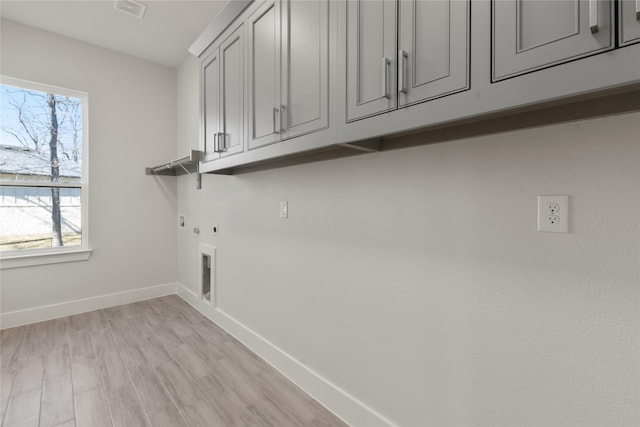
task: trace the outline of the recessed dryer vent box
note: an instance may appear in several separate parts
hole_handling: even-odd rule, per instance
[[[199,244],[201,283],[201,291],[200,298],[206,303],[215,307],[216,305],[215,291],[216,263],[216,249],[214,246],[203,244]]]

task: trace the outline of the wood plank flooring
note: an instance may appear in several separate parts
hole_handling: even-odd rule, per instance
[[[0,331],[0,419],[5,427],[24,426],[66,427],[137,426],[205,427],[220,426],[345,426],[345,424],[232,337],[207,319],[180,298],[174,295]]]

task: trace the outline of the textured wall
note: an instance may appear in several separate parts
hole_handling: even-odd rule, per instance
[[[1,313],[174,282],[176,273],[176,244],[175,221],[176,187],[175,178],[156,179],[144,175],[144,167],[174,158],[176,129],[176,70],[9,21],[3,19],[1,31],[1,71],[3,75],[84,91],[89,93],[89,210],[90,244],[94,251],[89,261],[6,270],[2,270]]]
[[[640,113],[636,112],[462,138],[447,142],[234,176],[205,175],[200,192],[188,177],[178,179],[178,212],[186,214],[190,226],[199,226],[203,232],[197,237],[188,229],[178,231],[178,281],[198,292],[198,242],[213,243],[218,249],[218,307],[397,424],[409,426],[458,425],[584,425],[640,425]],[[178,71],[179,122],[180,148],[197,147],[197,63],[190,59]],[[571,198],[571,234],[552,234],[536,232],[538,194],[569,194]],[[278,218],[279,200],[289,200],[289,220]],[[425,136],[417,135],[398,141],[410,145]],[[214,238],[208,231],[217,222],[220,235]]]

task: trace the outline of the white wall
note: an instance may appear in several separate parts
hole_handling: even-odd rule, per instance
[[[178,231],[178,281],[196,293],[199,285],[198,242],[218,247],[218,303],[221,310],[396,424],[408,426],[457,425],[599,425],[640,425],[640,351],[640,113],[636,112],[455,140],[448,142],[234,176],[205,175],[200,192],[186,176],[178,180],[178,210],[203,231],[198,237],[188,229]],[[178,70],[178,123],[180,150],[197,147],[197,62],[190,58]],[[569,194],[571,198],[571,235],[536,232],[538,194]],[[286,221],[278,217],[279,200],[289,200],[290,217]],[[216,222],[220,235],[214,238],[208,230]]]
[[[144,175],[144,168],[174,158],[176,130],[176,70],[2,19],[1,32],[1,74],[9,76],[89,92],[90,181],[89,220],[90,243],[94,251],[89,261],[5,270],[1,270],[1,311],[3,315],[21,310],[175,282],[176,272],[176,178],[155,178]]]

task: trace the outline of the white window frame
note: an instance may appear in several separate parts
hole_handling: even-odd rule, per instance
[[[89,243],[89,111],[89,104],[88,93],[76,90],[0,75],[0,84],[7,85],[48,93],[76,98],[82,101],[82,170],[80,182],[68,183],[60,183],[25,181],[14,181],[0,180],[0,185],[4,186],[8,185],[23,187],[45,187],[80,188],[81,196],[81,245],[66,247],[57,247],[37,249],[29,249],[0,252],[0,270],[23,267],[85,260],[89,259],[92,250]]]

